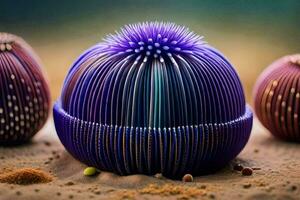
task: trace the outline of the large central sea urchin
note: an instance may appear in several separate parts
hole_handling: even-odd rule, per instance
[[[89,165],[123,174],[139,173],[152,174],[160,172],[168,176],[180,176],[185,173],[201,174],[222,167],[242,150],[248,140],[252,125],[252,113],[245,104],[244,92],[237,74],[231,64],[216,50],[208,45],[198,36],[186,28],[172,23],[147,22],[126,26],[114,35],[110,35],[102,42],[96,45],[81,55],[71,68],[65,80],[61,97],[54,106],[54,118],[58,135],[67,150],[76,158]]]

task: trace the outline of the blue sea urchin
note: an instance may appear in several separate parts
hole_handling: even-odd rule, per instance
[[[239,153],[248,140],[252,125],[252,113],[245,103],[244,95],[241,83],[235,71],[229,62],[216,50],[205,43],[201,38],[184,27],[171,23],[148,22],[126,26],[114,35],[109,35],[105,40],[86,51],[72,66],[65,80],[61,96],[54,106],[54,118],[58,136],[66,148],[74,157],[91,166],[123,174],[139,173],[152,174],[160,172],[167,176],[179,177],[186,173],[199,174],[222,167]]]
[[[191,32],[186,28],[182,26],[178,26],[173,23],[140,23],[138,24],[134,24],[128,25],[121,29],[121,31],[114,35],[109,35],[105,40],[104,46],[106,46],[104,51],[105,51],[109,54],[124,54],[130,55],[134,54],[137,58],[137,62],[140,58],[144,58],[143,62],[147,62],[147,58],[158,58],[160,62],[163,62],[165,57],[170,57],[175,54],[190,53],[192,54],[194,50],[200,49],[202,44],[204,44],[201,37]]]
[[[0,116],[0,144],[6,145],[22,143],[28,140],[41,129],[47,119],[50,106],[50,96],[49,89],[42,72],[39,60],[29,45],[21,38],[11,34],[5,33],[0,33]]]

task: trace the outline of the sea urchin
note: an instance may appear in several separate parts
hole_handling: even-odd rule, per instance
[[[122,174],[140,173],[153,174],[160,172],[166,176],[179,177],[186,173],[199,174],[214,170],[223,166],[240,152],[248,140],[252,125],[252,113],[246,105],[242,86],[237,74],[229,62],[216,50],[208,45],[198,36],[186,28],[172,23],[147,22],[126,26],[114,35],[110,35],[102,42],[94,46],[81,55],[71,68],[65,80],[61,96],[54,106],[54,118],[58,136],[66,148],[74,157],[91,166],[97,167],[103,170],[113,171]]]
[[[294,55],[289,55],[279,59],[274,62],[262,73],[257,82],[254,91],[255,113],[256,111],[257,116],[262,123],[272,134],[281,139],[300,142],[300,54],[296,54]]]
[[[21,38],[11,34],[0,32],[0,144],[4,145],[8,145],[20,143],[27,141],[40,130],[47,120],[50,106],[50,95],[48,85],[42,72],[41,65],[39,59],[28,44]]]

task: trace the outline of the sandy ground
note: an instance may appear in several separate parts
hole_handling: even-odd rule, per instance
[[[31,143],[17,147],[9,148],[0,147],[0,173],[9,168],[17,169],[25,167],[29,167],[38,168],[46,172],[51,173],[54,177],[53,181],[49,183],[26,185],[21,185],[0,183],[0,200],[23,199],[37,200],[48,199],[250,199],[261,199],[265,200],[270,199],[300,199],[300,145],[296,144],[283,142],[273,138],[261,127],[259,123],[255,120],[254,127],[250,140],[243,152],[224,169],[214,174],[210,175],[195,177],[193,183],[187,183],[172,180],[161,177],[139,175],[121,176],[106,172],[102,172],[96,176],[92,177],[85,177],[82,172],[86,166],[73,159],[64,149],[56,137],[51,119],[46,127],[37,135]],[[253,176],[242,176],[240,172],[232,170],[232,165],[236,163],[240,163],[244,166],[262,168],[259,170],[254,170]],[[160,194],[149,194],[156,191]],[[175,189],[170,192],[170,188]],[[167,188],[160,191],[161,188]]]

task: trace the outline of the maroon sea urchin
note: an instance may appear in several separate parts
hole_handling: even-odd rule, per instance
[[[39,60],[29,45],[21,38],[11,34],[5,33],[0,33],[0,113],[0,144],[6,145],[22,143],[28,140],[43,126],[47,119],[50,105],[50,96],[48,86],[44,78],[41,68]]]
[[[262,73],[257,82],[254,91],[254,95],[255,111],[257,116],[263,125],[274,135],[282,139],[300,142],[300,67],[300,54],[286,56],[274,62]]]

